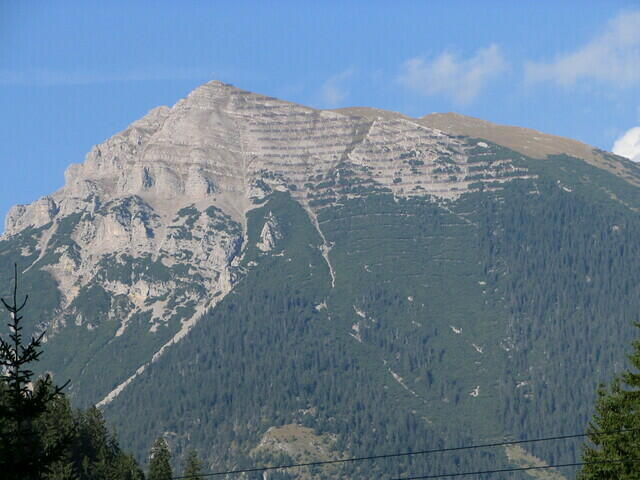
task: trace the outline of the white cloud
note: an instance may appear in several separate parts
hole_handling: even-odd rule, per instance
[[[321,101],[327,108],[334,108],[340,106],[348,96],[349,92],[344,83],[354,75],[354,68],[350,68],[340,73],[332,76],[327,79],[322,86],[320,93]]]
[[[479,49],[474,56],[466,59],[459,59],[454,55],[448,52],[444,52],[434,59],[430,61],[420,57],[412,58],[405,62],[402,68],[402,72],[398,78],[400,83],[413,90],[425,95],[445,95],[462,104],[467,103],[474,99],[487,84],[505,70],[506,63],[500,49],[497,45],[493,44],[485,48]]]
[[[12,70],[0,70],[0,85],[31,86],[58,86],[81,85],[126,82],[132,82],[166,80],[208,79],[215,78],[211,70],[198,68],[162,68],[150,67],[118,72],[103,72],[92,70],[65,70],[43,69],[33,69],[16,71]]]
[[[630,159],[635,162],[640,162],[640,126],[630,129],[615,141],[611,151],[616,154]]]
[[[570,86],[583,79],[591,79],[618,87],[627,87],[635,85],[640,81],[640,11],[635,11],[620,14],[609,22],[605,31],[582,47],[572,52],[560,55],[553,61],[548,63],[528,62],[525,66],[525,76],[528,82],[550,81],[563,86]]]

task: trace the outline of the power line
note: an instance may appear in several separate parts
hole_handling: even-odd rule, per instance
[[[502,469],[481,471],[453,473],[446,474],[428,475],[396,478],[391,480],[420,480],[442,478],[449,478],[461,476],[466,476],[486,474],[506,473],[513,472],[555,468],[581,466],[599,464],[610,464],[630,462],[635,463],[640,462],[640,459],[631,459],[627,460],[608,460],[589,462],[581,462],[562,464],[529,467],[525,467]]]
[[[392,458],[450,452],[511,445],[548,441],[552,441],[569,439],[595,435],[596,436],[640,431],[640,428],[636,429],[630,429],[567,435],[501,442],[455,447],[389,454],[385,454],[361,457],[355,457],[342,459],[283,465],[277,466],[255,467],[244,469],[233,470],[200,474],[201,477],[207,477],[236,474],[261,472],[265,471],[305,467],[320,466],[333,464],[354,462]],[[176,480],[191,478],[187,476],[176,476],[171,478]]]

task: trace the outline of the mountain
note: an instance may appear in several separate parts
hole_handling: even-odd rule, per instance
[[[83,163],[69,166],[62,189],[29,205],[12,207],[0,243],[0,270],[8,273],[16,260],[22,272],[22,288],[32,293],[29,312],[36,317],[35,331],[47,330],[46,353],[39,367],[71,381],[70,394],[77,405],[98,404],[117,431],[122,445],[143,459],[157,434],[166,435],[177,459],[187,448],[196,448],[212,471],[265,463],[327,459],[583,432],[592,410],[597,384],[623,367],[639,310],[640,270],[640,168],[630,161],[574,141],[515,127],[500,126],[457,114],[432,114],[418,119],[370,108],[318,110],[245,91],[216,81],[201,86],[171,108],[160,106],[92,150]],[[421,456],[272,473],[268,478],[369,478],[574,461],[579,450],[579,440]],[[551,471],[546,478],[570,478],[572,471]]]

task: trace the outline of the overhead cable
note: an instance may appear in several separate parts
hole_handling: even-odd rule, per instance
[[[608,435],[640,431],[640,429],[629,429],[556,436],[532,439],[528,439],[481,444],[425,450],[410,452],[395,453],[358,457],[302,463],[273,466],[257,467],[199,474],[200,477],[208,477],[237,474],[261,472],[275,470],[320,466],[333,464],[346,463],[403,457],[460,451],[503,446],[540,442],[562,440],[592,436]],[[172,480],[186,480],[190,478],[189,476],[173,476]],[[429,477],[415,477],[418,478],[431,478]]]

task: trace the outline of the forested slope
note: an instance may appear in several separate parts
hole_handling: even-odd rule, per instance
[[[367,196],[319,210],[318,225],[332,247],[329,257],[336,279],[332,288],[329,269],[317,246],[323,241],[302,208],[285,194],[275,194],[249,216],[248,250],[243,260],[247,275],[230,296],[208,314],[189,337],[168,352],[105,411],[116,424],[125,444],[142,453],[157,432],[167,432],[177,451],[195,445],[215,470],[266,461],[314,458],[314,451],[282,456],[283,450],[255,449],[271,427],[296,424],[312,428],[328,448],[328,458],[448,446],[512,438],[539,437],[583,431],[591,411],[596,385],[621,367],[637,315],[640,257],[635,239],[640,231],[640,222],[634,210],[638,196],[619,179],[569,157],[543,161],[520,157],[520,162],[535,173],[535,178],[510,182],[497,189],[468,194],[453,202],[398,199],[383,190],[372,189]],[[504,450],[495,450],[352,466],[328,473],[366,479],[371,475],[444,470],[508,465]],[[574,460],[578,442],[553,442],[525,447],[549,463]],[[255,248],[259,231],[272,215],[283,228],[276,250],[266,253]],[[338,193],[355,187],[348,182],[349,166],[335,173],[343,181],[328,185]],[[494,161],[513,153],[494,145]]]

